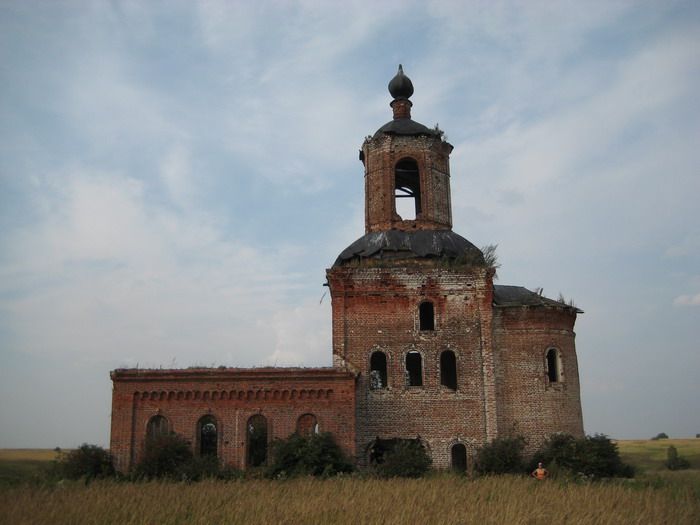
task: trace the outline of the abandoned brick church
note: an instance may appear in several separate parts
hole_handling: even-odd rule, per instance
[[[269,441],[296,433],[332,432],[340,446],[363,466],[370,458],[371,450],[395,438],[420,440],[438,468],[466,468],[478,447],[515,429],[534,445],[556,432],[584,435],[574,329],[578,308],[545,298],[520,286],[493,285],[494,269],[480,249],[452,231],[449,154],[453,148],[438,131],[411,120],[413,85],[401,68],[389,84],[393,119],[364,141],[360,155],[365,171],[365,234],[345,249],[326,273],[332,301],[332,368],[270,368],[118,369],[110,373],[113,384],[111,450],[120,471],[128,471],[143,455],[147,437],[173,431],[187,437],[196,453],[215,455],[225,464],[244,469],[265,464]]]

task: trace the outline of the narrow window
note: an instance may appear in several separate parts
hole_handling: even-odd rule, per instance
[[[319,426],[317,418],[312,414],[305,414],[300,416],[297,422],[297,434],[307,436],[313,434],[319,434]]]
[[[166,436],[169,432],[169,422],[165,417],[160,415],[156,415],[150,419],[147,425],[147,439],[152,439],[158,437]]]
[[[387,386],[387,364],[386,355],[380,351],[372,353],[370,360],[370,389],[376,389],[385,388]]]
[[[423,386],[422,375],[422,358],[420,353],[416,351],[411,351],[406,354],[406,386]]]
[[[418,166],[415,160],[408,158],[404,158],[397,163],[395,169],[395,205],[396,213],[400,216],[402,220],[415,220],[421,212],[421,203],[420,180]]]
[[[425,301],[419,305],[419,329],[422,331],[431,331],[435,329],[434,307],[433,303],[429,301]]]
[[[560,382],[560,364],[559,355],[557,349],[552,348],[547,351],[547,366],[548,378],[549,382]]]
[[[217,442],[218,434],[216,421],[213,416],[205,416],[199,420],[199,451],[201,456],[209,456],[216,457],[217,453]]]
[[[456,471],[462,472],[466,471],[467,467],[467,459],[466,448],[464,444],[458,443],[453,445],[451,449],[451,461],[452,469]]]
[[[258,467],[264,465],[267,458],[268,432],[267,425],[267,421],[265,417],[261,415],[254,415],[248,420],[247,427],[247,463],[249,467]]]
[[[441,352],[440,361],[440,379],[441,385],[445,386],[453,390],[457,390],[457,375],[456,358],[454,352],[448,350]]]

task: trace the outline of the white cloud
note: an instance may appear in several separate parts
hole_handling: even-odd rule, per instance
[[[700,293],[693,295],[684,295],[676,297],[673,302],[674,306],[682,307],[691,306],[700,306]]]
[[[168,361],[175,355],[184,364],[206,348],[205,355],[214,356],[233,349],[239,360],[253,365],[250,350],[266,352],[251,326],[284,308],[285,298],[299,287],[299,274],[294,270],[295,248],[286,245],[252,247],[227,238],[221,224],[204,212],[192,211],[181,217],[148,198],[148,189],[138,181],[113,174],[81,171],[62,174],[43,188],[49,211],[41,223],[19,233],[7,263],[2,269],[4,289],[17,297],[5,302],[6,312],[14,321],[19,351],[40,354],[62,354],[77,359],[83,356],[124,360],[141,355]]]
[[[330,366],[332,353],[331,334],[330,297],[326,295],[321,303],[313,299],[308,299],[298,307],[277,312],[268,319],[262,320],[258,323],[258,328],[264,331],[270,331],[275,334],[276,342],[273,352],[264,358],[264,363],[273,366]]]

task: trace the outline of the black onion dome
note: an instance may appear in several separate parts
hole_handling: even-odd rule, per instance
[[[388,87],[390,93],[395,100],[406,100],[411,97],[414,92],[414,88],[410,78],[405,75],[402,68],[401,63],[399,66],[397,75],[389,82]]]
[[[412,82],[404,73],[401,65],[399,65],[398,73],[389,83],[388,88],[390,93],[394,99],[392,106],[398,101],[407,101],[408,109],[405,113],[397,114],[395,109],[394,119],[384,125],[375,132],[373,138],[381,136],[385,134],[392,135],[417,136],[437,136],[438,132],[410,119],[410,110],[411,102],[407,100],[414,92],[414,88]]]
[[[483,253],[474,245],[466,239],[450,230],[416,230],[412,231],[392,230],[386,230],[368,233],[353,243],[342,252],[335,261],[334,266],[340,266],[356,260],[367,259],[372,259],[380,261],[399,261],[419,258],[428,259],[450,259],[465,258],[478,264],[484,264]]]

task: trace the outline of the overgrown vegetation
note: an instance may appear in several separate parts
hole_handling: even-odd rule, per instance
[[[686,469],[690,468],[690,462],[686,459],[679,455],[676,447],[672,445],[667,448],[667,459],[665,463],[666,468],[673,471],[678,470]]]
[[[52,473],[55,477],[75,480],[80,479],[92,480],[110,477],[114,476],[115,470],[110,453],[101,447],[85,443],[76,449],[66,453],[60,453],[53,466]]]
[[[574,300],[575,299],[569,299],[567,300],[565,296],[560,292],[556,302],[558,302],[564,305],[574,308],[576,308],[576,304]]]
[[[526,443],[525,437],[520,436],[513,436],[504,438],[497,438],[478,449],[475,460],[475,471],[480,474],[520,474],[524,472],[525,465],[524,454],[524,450]]]
[[[537,451],[530,466],[534,469],[537,461],[545,463],[550,471],[567,476],[594,478],[623,477],[634,477],[634,468],[623,463],[616,444],[606,436],[601,434],[577,438],[566,434],[558,434],[553,436]]]
[[[144,455],[135,470],[135,474],[140,477],[153,478],[169,478],[180,479],[184,475],[185,465],[194,458],[190,442],[177,433],[172,432],[168,434],[155,436],[147,440]]]
[[[265,469],[266,476],[274,478],[308,476],[330,477],[342,473],[348,473],[353,471],[353,464],[337,444],[329,431],[319,434],[312,433],[306,437],[295,433],[283,440],[275,440],[270,445],[271,458],[270,463]]]
[[[436,123],[432,129],[433,133],[441,140],[447,142],[448,138],[444,130],[443,130],[439,127],[439,123]]]
[[[223,467],[216,456],[208,455],[200,456],[193,454],[190,442],[177,433],[171,433],[150,438],[147,442],[144,456],[133,472],[134,478],[198,481],[209,478],[230,479],[239,477],[240,473],[236,470],[228,467]]]
[[[373,467],[373,473],[377,476],[384,479],[400,477],[403,478],[417,478],[426,474],[430,468],[432,461],[425,449],[419,442],[411,440],[399,440],[392,449],[382,455],[381,460],[376,463]]]
[[[539,462],[544,463],[548,470],[556,477],[576,479],[586,479],[634,476],[634,468],[622,462],[616,444],[605,435],[597,434],[593,436],[577,437],[566,434],[557,434],[550,437],[530,459],[526,459],[524,452],[527,443],[523,436],[516,435],[496,439],[479,448],[476,455],[474,469],[479,474],[501,475],[506,474],[524,474],[533,471]]]

